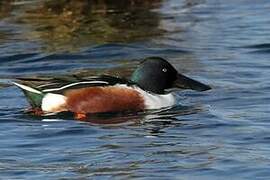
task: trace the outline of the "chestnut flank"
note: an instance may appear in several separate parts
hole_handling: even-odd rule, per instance
[[[66,108],[72,112],[85,114],[90,113],[116,112],[125,111],[138,111],[144,109],[144,101],[141,95],[135,90],[129,88],[113,86],[107,87],[95,87],[85,88],[74,90],[70,90],[65,93],[66,98],[67,96]]]

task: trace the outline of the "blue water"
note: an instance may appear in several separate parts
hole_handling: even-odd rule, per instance
[[[270,179],[270,103],[270,85],[269,81],[270,69],[270,25],[269,12],[270,4],[268,0],[255,1],[247,0],[229,1],[209,0],[190,0],[120,1],[114,3],[93,1],[19,1],[5,0],[0,2],[0,179],[7,179],[178,179]],[[15,86],[9,86],[11,78],[22,77],[48,77],[76,75],[84,76],[103,73],[128,76],[142,58],[153,55],[166,58],[181,72],[212,86],[213,90],[205,92],[180,91],[181,106],[159,113],[94,116],[91,122],[74,121],[73,116],[37,117],[26,114],[23,111],[28,105],[22,93]]]

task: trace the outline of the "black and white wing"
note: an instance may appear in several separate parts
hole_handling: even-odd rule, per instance
[[[24,78],[19,78],[19,80],[23,83],[27,83],[27,81],[31,81],[33,84],[33,81],[38,81],[40,85],[34,87],[41,92],[48,93],[63,94],[65,91],[73,89],[77,89],[89,87],[104,86],[112,86],[118,84],[124,84],[129,85],[133,84],[133,83],[125,79],[120,78],[112,76],[104,75],[101,76],[94,76],[81,78],[77,77],[69,78],[70,79],[64,78],[56,78],[48,80],[44,79]],[[44,81],[43,83],[41,82]]]

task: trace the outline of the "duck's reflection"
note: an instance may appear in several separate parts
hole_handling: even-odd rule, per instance
[[[194,106],[185,106],[177,105],[176,107],[142,112],[134,112],[108,113],[88,114],[87,118],[82,119],[78,120],[91,124],[89,125],[115,125],[119,126],[124,125],[133,125],[148,124],[157,125],[161,128],[168,125],[175,121],[178,121],[178,118],[185,115],[194,114],[200,112],[202,109]],[[30,115],[34,119],[46,120],[50,119],[65,120],[71,119],[70,120],[74,119],[74,114],[70,112],[64,112],[53,115],[39,116]]]

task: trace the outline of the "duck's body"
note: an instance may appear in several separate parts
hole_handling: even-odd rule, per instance
[[[17,83],[13,83],[22,89],[23,89],[33,109],[45,114],[50,113],[56,113],[66,111],[74,112],[76,114],[85,115],[91,113],[117,112],[122,111],[139,111],[153,109],[159,109],[165,107],[173,106],[175,103],[175,99],[172,93],[166,94],[155,94],[145,91],[136,85],[128,81],[114,77],[108,76],[100,76],[98,77],[92,77],[91,80],[78,82],[73,82],[69,84],[65,84],[57,83],[39,86],[34,88]]]
[[[56,113],[67,111],[74,113],[77,119],[85,118],[87,114],[92,113],[117,112],[128,111],[139,111],[153,109],[158,109],[173,106],[176,101],[172,93],[165,93],[165,89],[173,87],[173,83],[177,82],[179,88],[179,83],[193,89],[202,90],[210,89],[210,87],[181,75],[181,78],[177,72],[166,60],[159,58],[147,58],[142,64],[133,74],[131,80],[126,80],[121,78],[104,75],[102,76],[91,77],[86,79],[81,79],[71,82],[53,82],[35,87],[27,86],[21,83],[15,82],[14,84],[22,89],[33,109],[41,114]],[[155,74],[160,71],[157,75]]]

